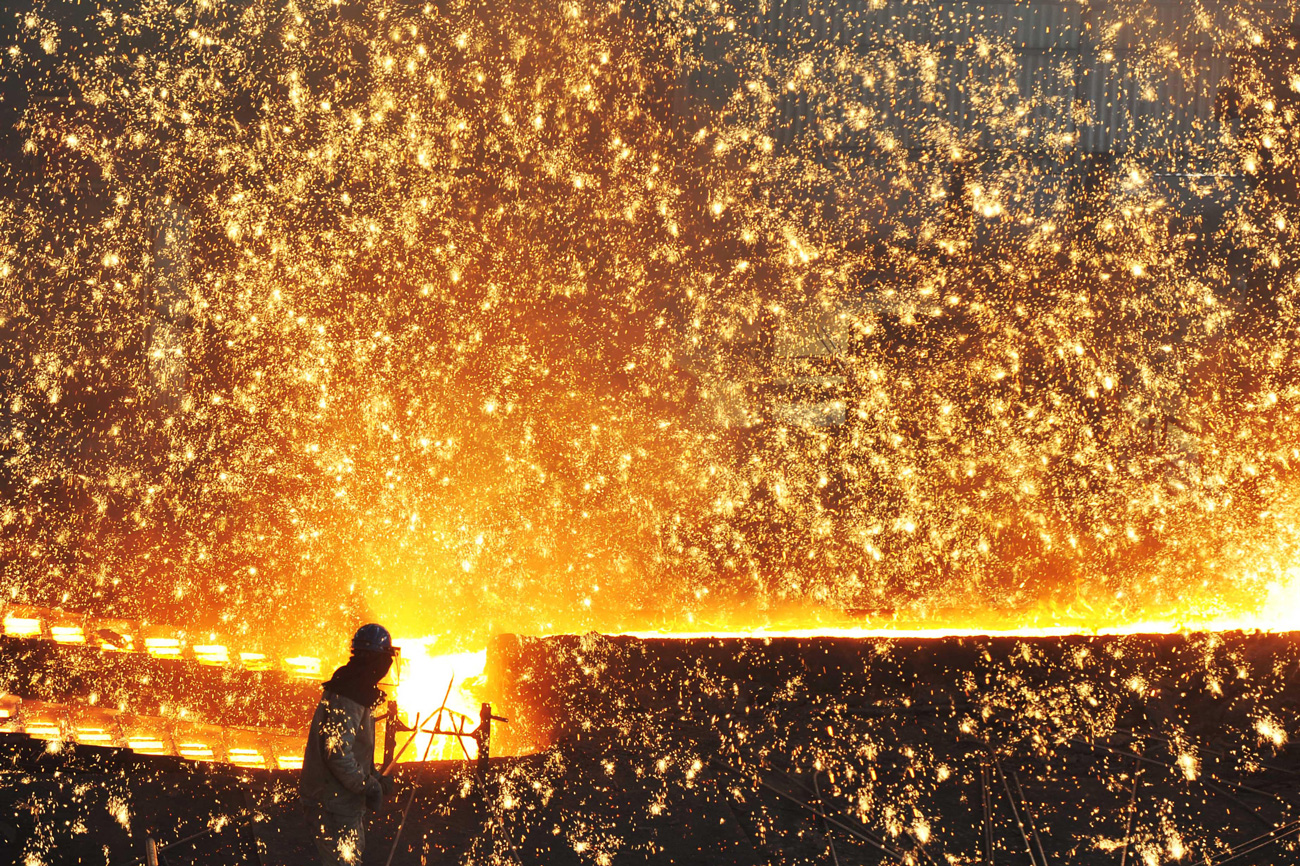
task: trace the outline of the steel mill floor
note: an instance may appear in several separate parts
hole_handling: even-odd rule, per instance
[[[1287,742],[1300,728],[1300,650],[1293,635],[1231,633],[1126,637],[736,640],[643,640],[605,637],[499,638],[488,652],[494,704],[513,720],[493,740],[502,748],[539,748],[535,755],[494,759],[482,780],[468,763],[406,765],[395,801],[371,826],[366,863],[384,863],[407,797],[415,792],[393,863],[654,864],[798,864],[907,862],[921,864],[1298,863],[1293,834],[1300,825],[1300,758]],[[312,864],[311,845],[293,797],[293,772],[253,770],[83,746],[49,747],[45,742],[11,734],[0,738],[0,816],[19,813],[23,839],[3,851],[20,863],[128,863],[143,855],[146,834],[167,844],[227,819],[226,829],[164,852],[168,863]]]

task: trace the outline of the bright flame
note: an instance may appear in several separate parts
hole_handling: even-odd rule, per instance
[[[1300,628],[1300,566],[1290,566],[1280,570],[1276,578],[1267,583],[1265,601],[1250,619],[1254,628],[1272,631],[1292,631]]]
[[[407,725],[411,724],[418,713],[422,730],[433,729],[435,721],[443,731],[459,728],[468,733],[477,728],[481,705],[476,689],[482,685],[486,661],[486,650],[448,654],[435,654],[436,637],[395,639],[402,651],[400,679],[395,696]],[[441,736],[420,733],[400,758],[402,762],[426,760],[451,760],[477,757],[477,747],[472,737]],[[446,695],[446,709],[467,719],[445,713],[437,720],[434,715],[442,704]],[[399,733],[398,748],[407,740],[409,733]]]

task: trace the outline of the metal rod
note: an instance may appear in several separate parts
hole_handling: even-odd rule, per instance
[[[416,792],[416,787],[413,783],[398,826],[385,866],[390,866],[395,853]],[[435,736],[431,733],[421,760],[422,764],[426,762]]]
[[[1169,738],[1154,734],[1141,734],[1130,729],[1115,728],[1116,733],[1123,733],[1135,737],[1147,737],[1161,741],[1172,746],[1176,744]],[[1299,771],[1260,761],[1259,766],[1279,772],[1295,776],[1300,775]],[[1199,744],[1195,747],[1201,752],[1222,757],[1231,757],[1227,752]]]
[[[465,721],[461,719],[458,724],[455,733],[458,743],[466,760],[466,761],[471,760],[464,742],[465,733],[463,729]]]
[[[435,726],[440,726],[442,713],[446,710],[446,705],[449,698],[450,692],[454,683],[454,670],[449,680],[449,683],[443,699],[436,713],[436,721]]]
[[[389,854],[385,862],[385,866],[390,866],[395,855],[401,836],[408,813],[413,801],[416,787],[412,786],[397,829],[393,841]],[[430,739],[432,743],[432,736]]]
[[[1133,782],[1128,810],[1125,834],[1120,866],[1125,866],[1132,832],[1132,828],[1135,812],[1135,808],[1141,765],[1141,756],[1138,754],[1139,762],[1135,765]]]
[[[789,782],[797,786],[807,793],[816,794],[815,789],[810,788],[796,777],[777,768],[769,767],[764,769],[780,775]],[[934,859],[909,829],[906,834],[914,841],[921,852],[931,863],[935,863]],[[883,843],[882,839],[871,832],[864,823],[860,822],[861,826],[858,831],[866,834],[879,843]]]
[[[235,826],[236,822],[231,821],[221,825],[220,827],[210,827],[165,845],[155,847],[158,854],[160,854],[178,846],[189,843],[203,836],[219,832],[230,826]]]
[[[1300,831],[1300,820],[1284,825],[1280,825],[1269,832],[1255,837],[1224,852],[1223,856],[1212,861],[1215,866],[1229,862],[1278,841],[1287,836]]]
[[[787,781],[795,785],[807,793],[816,795],[820,801],[820,794],[815,788],[811,788],[796,777],[778,768],[770,767],[762,769],[779,774]],[[929,862],[938,866],[933,858],[910,830],[905,830],[906,833]],[[884,844],[883,838],[875,834],[865,824],[859,820],[859,831],[869,836],[878,843]]]
[[[980,761],[980,779],[984,820],[984,843],[987,866],[994,866],[993,832],[992,825],[992,807],[988,782],[988,767],[986,762]]]
[[[430,735],[429,741],[426,745],[424,753],[422,754],[421,761],[422,764],[427,762],[427,758],[432,746],[434,739],[433,735]]]
[[[417,713],[415,719],[410,735],[399,751],[395,754],[392,760],[381,770],[381,775],[388,775],[396,765],[398,760],[420,731],[420,714]]]
[[[870,844],[893,857],[902,863],[906,863],[907,859],[905,855],[887,846],[883,845],[833,817],[827,815],[821,810],[813,807],[805,802],[782,791],[763,780],[759,779],[759,784],[781,797],[796,804],[862,840]]]
[[[1036,823],[1030,805],[1024,792],[1017,774],[1012,770],[1012,778],[1016,785],[1021,801],[1024,806],[1032,836],[1037,847],[1043,866],[1048,866],[1048,861],[1039,835],[1036,829]]]
[[[823,826],[826,832],[827,840],[831,850],[833,866],[839,866],[838,858],[832,836],[831,837],[829,826],[823,817]],[[824,809],[818,778],[820,771],[814,770],[813,778],[814,788],[818,801],[818,805]]]
[[[1032,866],[1038,866],[1037,862],[1028,833],[1022,820],[1017,806],[1006,777],[1000,765],[1000,761],[996,755],[992,755],[997,775],[1003,786],[1014,818],[1021,835]]]
[[[259,820],[258,813],[246,813],[230,820],[219,827],[209,827],[165,845],[160,845],[151,837],[146,837],[145,853],[144,857],[130,862],[138,865],[151,866],[168,863],[163,853],[172,848],[192,842],[206,835],[217,833],[229,828],[241,828]]]
[[[1199,777],[1194,780],[1199,784],[1241,807],[1253,818],[1265,827],[1270,827],[1269,822],[1259,815],[1254,808],[1218,785]],[[1172,764],[1127,752],[1107,746],[1092,743],[1073,737],[1071,741],[1095,750],[1103,750],[1119,756],[1138,758],[1140,761],[1169,769],[1179,769]],[[1242,784],[1223,779],[1213,774],[1206,774],[1217,781],[1277,800],[1286,809],[1290,810],[1291,804],[1274,794]]]
[[[160,845],[151,837],[146,837],[145,854],[143,860],[135,860],[137,864],[143,862],[148,866],[155,866],[159,863],[166,863],[166,858],[162,856],[164,852],[176,847],[190,843],[204,836],[221,832],[230,827],[238,828],[253,820],[255,816],[247,814],[241,817],[229,821],[216,827],[209,827],[165,845]]]
[[[807,810],[885,853],[890,855],[901,863],[907,863],[907,857],[900,852],[875,840],[832,816],[827,815],[821,810],[813,807],[807,803],[782,791],[761,778],[756,778],[757,782],[780,797],[789,801]],[[738,775],[744,775],[730,766],[715,759],[709,759],[710,763]]]

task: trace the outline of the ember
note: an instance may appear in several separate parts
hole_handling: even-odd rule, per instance
[[[476,651],[493,632],[806,630],[847,609],[888,609],[923,627],[986,628],[1282,624],[1266,593],[1294,594],[1293,274],[1288,112],[1294,112],[1286,4],[1077,8],[1023,4],[830,6],[803,25],[794,11],[638,4],[543,11],[310,3],[290,13],[250,0],[162,18],[126,8],[94,15],[34,8],[10,20],[3,65],[11,158],[0,216],[11,493],[5,525],[23,564],[4,577],[12,600],[247,634],[327,655],[366,609],[409,635],[440,634],[447,652]]]
[[[797,4],[731,0],[569,0],[547,5],[454,0],[28,0],[0,17],[0,527],[0,729],[33,823],[0,830],[27,864],[68,861],[68,835],[104,842],[76,858],[183,836],[162,811],[140,820],[131,784],[166,802],[161,777],[254,779],[192,796],[216,807],[170,813],[196,837],[259,832],[289,795],[312,706],[361,622],[384,623],[401,649],[386,736],[420,718],[422,730],[401,757],[414,811],[402,856],[610,864],[620,859],[989,861],[1230,861],[1288,851],[1293,827],[1279,779],[1299,724],[1290,643],[1300,624],[1300,174],[1300,7],[1295,0],[869,0]],[[434,838],[433,815],[462,815],[470,830]],[[107,830],[43,804],[89,804]],[[240,836],[220,863],[268,844]],[[703,835],[662,831],[680,816]],[[1070,804],[1045,790],[1067,776]]]

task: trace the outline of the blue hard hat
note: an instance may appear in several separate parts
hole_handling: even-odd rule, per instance
[[[391,636],[387,629],[380,625],[372,623],[359,628],[352,639],[351,648],[354,653],[363,652],[393,656],[394,652]]]

